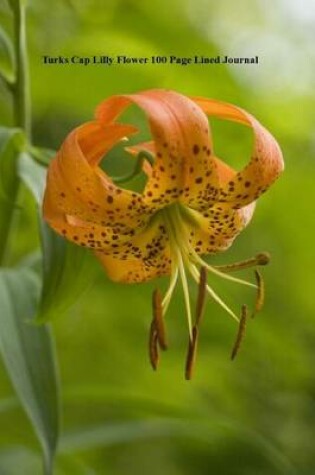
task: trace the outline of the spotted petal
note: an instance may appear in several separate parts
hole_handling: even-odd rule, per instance
[[[130,238],[126,241],[122,241],[120,236],[116,243],[116,248],[109,251],[106,249],[96,251],[96,255],[100,260],[105,268],[107,273],[112,280],[127,283],[144,282],[156,277],[169,274],[171,265],[170,254],[169,238],[162,218],[157,216],[142,232]]]
[[[103,102],[97,110],[97,118],[104,124],[112,123],[125,109],[131,102],[135,103],[144,110],[148,117],[155,146],[156,157],[151,176],[144,190],[144,198],[146,203],[153,205],[157,208],[167,205],[179,199],[190,206],[197,206],[202,196],[206,195],[208,204],[215,201],[218,183],[215,163],[211,153],[212,145],[207,118],[201,110],[190,99],[171,91],[152,90],[137,94],[125,96],[115,96]]]
[[[141,195],[116,187],[109,177],[96,165],[103,155],[107,151],[120,139],[130,133],[134,133],[136,129],[130,126],[122,126],[118,124],[100,127],[98,123],[88,123],[76,129],[68,135],[56,157],[52,162],[49,169],[44,204],[44,215],[48,222],[54,227],[54,220],[57,214],[61,214],[67,221],[67,215],[96,226],[113,227],[118,228],[123,232],[132,229],[140,229],[146,225],[151,213],[149,207],[145,204]]]
[[[194,102],[208,115],[230,120],[251,127],[254,133],[254,147],[251,159],[247,166],[221,187],[219,200],[224,206],[232,206],[235,208],[240,208],[256,200],[273,183],[283,170],[284,166],[282,154],[279,146],[277,142],[274,138],[253,116],[242,109],[233,105],[218,101],[201,98],[193,98]]]

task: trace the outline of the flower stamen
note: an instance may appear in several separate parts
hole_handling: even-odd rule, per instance
[[[193,338],[189,339],[187,356],[186,358],[185,373],[185,379],[189,381],[192,377],[194,367],[196,358],[199,331],[198,326],[194,325],[192,331],[192,337]]]
[[[207,270],[204,266],[200,268],[199,282],[198,295],[197,299],[196,312],[196,320],[195,325],[198,329],[204,312],[206,298],[206,294],[207,288],[206,290],[207,280]]]
[[[241,312],[241,316],[239,324],[239,326],[236,338],[231,354],[231,360],[234,360],[239,351],[240,347],[245,335],[246,326],[248,314],[248,309],[246,305],[243,305],[242,308]]]
[[[206,267],[207,270],[218,276],[223,278],[224,279],[228,280],[244,285],[254,288],[258,287],[254,284],[245,280],[234,277],[224,273],[220,271],[217,267],[213,266],[211,266],[200,258],[196,252],[192,249],[191,248],[191,253],[195,261],[197,262],[202,266]]]
[[[209,284],[206,284],[206,289],[211,298],[219,304],[232,318],[238,322],[239,322],[239,318],[237,316],[225,303],[216,293]],[[188,267],[190,271],[192,276],[197,283],[199,279],[199,274],[198,270],[195,265],[191,264]]]
[[[178,277],[178,266],[174,267],[173,268],[170,281],[169,286],[163,299],[162,304],[164,314],[165,314],[167,310],[173,294],[174,290],[175,289]]]
[[[192,323],[191,311],[190,302],[189,291],[188,284],[183,261],[183,258],[180,251],[178,249],[177,251],[178,261],[180,277],[181,277],[182,285],[184,296],[185,305],[186,309],[186,313],[190,340],[191,342],[193,340]]]
[[[207,271],[205,267],[200,268],[199,280],[198,297],[197,296],[196,314],[195,323],[192,329],[192,339],[189,339],[185,370],[185,380],[191,380],[192,376],[196,358],[200,324],[203,314],[205,305],[206,295],[207,275]]]
[[[158,339],[158,333],[156,327],[156,323],[154,319],[151,323],[149,334],[149,356],[152,368],[155,370],[157,369],[159,360]]]
[[[163,316],[163,312],[161,292],[157,288],[153,293],[152,303],[153,305],[153,321],[155,322],[155,326],[157,334],[157,337],[159,345],[162,350],[166,350],[167,348],[166,335],[164,321]]]
[[[262,266],[267,265],[270,261],[270,254],[266,252],[263,252],[258,254],[252,258],[242,261],[231,264],[225,265],[213,266],[214,269],[224,272],[231,272],[245,269],[257,266]]]
[[[255,274],[257,285],[257,292],[255,306],[252,316],[252,319],[262,308],[264,303],[265,289],[264,281],[261,273],[257,270],[255,270]]]

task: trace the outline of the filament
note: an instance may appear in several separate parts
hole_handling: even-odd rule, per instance
[[[197,253],[196,253],[192,247],[191,252],[193,254],[193,258],[201,265],[214,274],[219,276],[223,278],[224,279],[228,280],[248,286],[253,288],[257,288],[258,287],[254,284],[245,280],[237,278],[234,277],[229,275],[222,272],[216,267],[211,266],[201,259]]]
[[[232,318],[238,322],[239,322],[239,318],[237,316],[225,303],[207,283],[206,288],[206,289],[211,298],[217,302]],[[199,274],[197,269],[193,264],[189,263],[188,267],[195,281],[198,282],[198,280]]]
[[[169,286],[163,299],[162,304],[164,314],[165,314],[167,310],[173,294],[177,282],[178,276],[178,268],[176,265],[175,270],[172,271],[172,272],[170,281]]]
[[[205,305],[206,296],[207,276],[207,270],[204,266],[200,268],[199,284],[197,301],[196,310],[196,324],[195,322],[196,327],[199,327],[203,314]]]
[[[180,277],[181,277],[182,284],[186,309],[186,312],[190,339],[191,341],[193,336],[192,331],[192,326],[191,309],[190,304],[189,291],[187,279],[186,275],[182,256],[179,250],[177,249],[178,260]]]

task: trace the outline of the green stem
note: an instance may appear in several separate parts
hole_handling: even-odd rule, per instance
[[[14,103],[14,115],[15,125],[23,129],[27,137],[30,138],[31,132],[30,109],[30,98],[29,87],[28,66],[27,49],[26,34],[25,6],[22,0],[17,0],[12,7],[14,15],[14,41],[16,69],[16,73],[14,87],[14,95],[13,99]]]
[[[113,182],[116,184],[121,184],[127,182],[131,180],[138,175],[142,171],[142,167],[145,160],[147,160],[150,165],[153,166],[154,162],[154,158],[153,157],[149,152],[145,151],[140,151],[137,156],[136,159],[136,163],[133,171],[130,173],[124,176],[116,177],[112,177]]]
[[[22,129],[29,142],[31,137],[30,123],[30,101],[28,71],[28,64],[26,40],[25,7],[23,0],[9,0],[10,5],[13,13],[14,43],[15,77],[10,89],[12,93],[14,121],[14,126]],[[2,240],[0,254],[0,265],[8,265],[10,260],[10,246],[12,233],[16,227],[17,214],[16,212],[20,191],[20,183],[16,168],[14,177],[10,189],[10,195],[11,205],[7,213],[8,217],[6,224],[6,232]],[[15,165],[17,169],[17,160],[15,160]]]

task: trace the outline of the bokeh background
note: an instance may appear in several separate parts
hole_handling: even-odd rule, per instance
[[[278,139],[285,157],[286,171],[270,191],[259,200],[254,220],[224,255],[213,258],[211,262],[231,262],[267,249],[272,255],[272,263],[264,271],[267,291],[266,308],[250,325],[241,353],[233,364],[228,360],[236,329],[232,320],[212,302],[208,303],[202,330],[195,377],[189,384],[183,377],[187,332],[181,292],[179,288],[167,316],[171,349],[163,355],[159,371],[153,374],[147,359],[147,337],[151,316],[151,291],[157,285],[164,289],[168,281],[129,286],[111,284],[96,261],[89,288],[72,309],[53,322],[60,365],[64,414],[58,469],[60,473],[113,475],[147,473],[154,475],[204,474],[241,475],[310,475],[315,473],[315,339],[314,268],[315,138],[314,133],[315,85],[315,3],[311,0],[221,0],[143,0],[54,0],[47,2],[31,0],[28,11],[28,28],[33,118],[34,144],[56,148],[71,129],[92,117],[95,105],[112,94],[132,92],[153,87],[172,88],[185,94],[212,97],[237,104],[253,113]],[[5,371],[0,367],[0,475],[15,475],[40,473],[38,449],[31,427],[15,398]],[[43,65],[42,55],[66,56],[81,55],[180,56],[201,55],[260,56],[260,65],[197,65],[184,67],[173,65],[117,66]],[[244,165],[249,157],[252,138],[250,132],[242,127],[213,120],[212,124],[217,155],[238,168]],[[18,236],[12,247],[16,261],[37,249],[35,204],[25,195]],[[251,293],[233,284],[227,285],[215,279],[212,284],[235,308],[254,299]],[[130,169],[131,161],[121,148],[113,151],[106,166],[115,174]],[[10,125],[11,107],[8,94],[1,88],[1,123]],[[10,18],[3,0],[0,12],[2,24],[10,31]],[[143,116],[133,108],[128,117],[141,126],[145,122]],[[191,293],[194,301],[197,290],[192,284]]]

